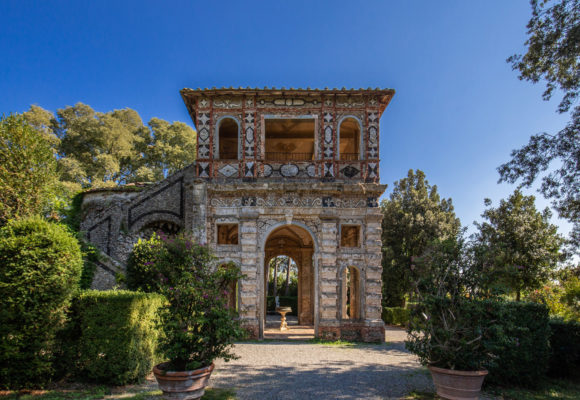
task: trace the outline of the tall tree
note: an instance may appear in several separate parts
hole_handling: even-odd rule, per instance
[[[153,118],[148,122],[149,129],[139,131],[142,134],[136,144],[136,151],[143,156],[137,164],[135,175],[131,180],[142,181],[158,181],[194,162],[196,157],[196,134],[194,130],[187,125],[181,122],[175,122],[172,124],[166,121],[157,118]]]
[[[455,215],[451,199],[441,199],[435,185],[431,186],[425,178],[425,174],[420,170],[409,170],[407,177],[395,182],[394,189],[389,199],[381,201],[381,210],[383,214],[382,228],[383,262],[383,305],[388,306],[399,306],[403,304],[405,295],[412,291],[412,279],[411,272],[412,258],[423,254],[431,242],[437,239],[443,240],[456,237],[460,230],[460,221]]]
[[[493,208],[490,199],[484,200],[487,208],[482,215],[484,222],[476,224],[478,231],[474,236],[476,243],[486,249],[487,273],[509,288],[519,302],[522,291],[531,290],[538,288],[549,279],[563,257],[560,250],[565,240],[557,232],[557,227],[549,222],[551,214],[547,207],[542,213],[536,209],[534,196],[525,196],[517,189],[507,200],[501,200],[498,208]]]
[[[93,186],[114,185],[126,182],[132,171],[132,163],[138,156],[134,150],[135,141],[139,131],[143,128],[143,123],[136,111],[127,109],[104,113],[95,112],[90,106],[78,102],[76,105],[57,110],[56,130],[57,136],[61,139],[59,164],[64,179],[75,181],[86,187]]]
[[[31,105],[29,110],[22,114],[26,122],[40,133],[46,137],[50,144],[54,147],[55,151],[58,151],[58,147],[60,144],[60,139],[56,135],[54,131],[54,115],[51,111],[46,110],[39,106],[35,105]]]
[[[52,196],[57,176],[56,171],[56,162],[51,144],[47,138],[38,132],[19,115],[11,115],[0,118],[0,225],[5,224],[8,219],[43,213]]]
[[[58,170],[62,183],[72,192],[77,191],[82,187],[108,186],[140,181],[159,181],[196,160],[196,132],[181,121],[172,123],[153,117],[146,127],[137,112],[128,108],[104,113],[95,111],[88,105],[78,103],[58,110],[56,115],[33,104],[23,115],[27,122],[48,139],[58,155]]]
[[[580,0],[531,0],[532,16],[528,24],[527,52],[523,55],[515,55],[506,60],[520,73],[519,79],[535,83],[546,81],[546,89],[543,95],[545,100],[550,100],[556,88],[563,92],[563,97],[558,107],[560,113],[568,112],[577,101],[580,95]],[[500,182],[514,183],[521,180],[523,186],[529,187],[539,176],[543,175],[540,191],[546,198],[551,199],[554,207],[562,218],[568,219],[573,225],[571,243],[580,250],[580,107],[576,106],[572,112],[572,119],[564,129],[554,135],[543,133],[533,135],[527,145],[511,153],[512,159],[498,168],[500,175]],[[549,170],[548,174],[542,174]]]

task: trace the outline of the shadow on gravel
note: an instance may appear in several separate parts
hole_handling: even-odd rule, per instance
[[[212,381],[212,387],[235,387],[239,400],[248,399],[370,399],[400,398],[412,390],[432,390],[431,380],[426,370],[418,367],[416,363],[402,360],[395,366],[373,363],[366,363],[362,360],[351,361],[336,361],[296,366],[283,366],[267,367],[243,364],[231,365],[223,364]]]

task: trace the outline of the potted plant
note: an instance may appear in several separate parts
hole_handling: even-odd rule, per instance
[[[429,367],[438,395],[448,399],[478,399],[482,384],[487,373],[486,366],[490,362],[491,352],[490,345],[487,339],[489,320],[485,318],[486,314],[484,303],[480,301],[477,282],[478,276],[474,268],[468,268],[462,240],[452,239],[434,243],[430,250],[421,257],[412,260],[413,264],[411,268],[416,278],[414,286],[419,302],[413,309],[407,330],[408,336],[406,347],[419,357],[421,363]]]
[[[166,304],[159,309],[159,322],[162,333],[159,339],[159,349],[169,360],[154,367],[154,374],[165,397],[169,399],[198,399],[202,397],[214,366],[213,361],[219,357],[227,361],[236,357],[231,351],[233,341],[242,338],[245,333],[234,313],[227,305],[228,290],[241,276],[239,268],[232,264],[218,266],[215,258],[206,247],[195,243],[191,237],[183,234],[170,238],[160,234],[161,244],[153,262],[159,278],[159,290],[167,299]]]

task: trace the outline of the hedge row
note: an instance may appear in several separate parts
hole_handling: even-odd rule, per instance
[[[564,377],[577,376],[580,372],[580,324],[576,322],[550,321],[551,335],[550,341],[551,353],[549,364],[548,375],[555,377]]]
[[[453,326],[466,327],[464,339],[452,342],[457,351],[451,352],[438,346],[425,347],[423,343],[410,342],[406,345],[416,351],[427,363],[433,356],[442,364],[461,365],[460,369],[469,369],[470,364],[481,364],[490,371],[485,382],[513,386],[535,386],[547,372],[550,353],[549,348],[550,330],[547,306],[541,304],[520,302],[466,300],[455,304]],[[418,318],[419,329],[425,323],[422,315],[434,315],[433,323],[438,327],[437,334],[445,338],[445,331],[436,318],[448,306],[449,298],[432,298],[429,302],[423,303],[414,308],[411,318]],[[479,337],[482,339],[480,348],[474,348],[468,343]]]
[[[66,312],[80,279],[82,263],[81,251],[76,239],[64,226],[44,220],[40,217],[32,217],[20,220],[12,220],[0,230],[0,388],[18,389],[43,387],[51,380],[54,373],[54,361],[57,350],[56,337],[57,333],[64,325]]]
[[[383,307],[382,314],[382,318],[385,324],[392,325],[406,326],[408,324],[410,316],[411,315],[410,310],[402,307]]]
[[[485,301],[481,304],[485,309],[488,320],[486,325],[490,328],[486,343],[497,357],[488,368],[489,374],[485,381],[491,383],[532,387],[537,385],[546,373],[550,356],[549,347],[550,334],[548,310],[544,305],[540,304],[521,302],[507,302]]]
[[[70,368],[77,377],[95,382],[119,385],[140,381],[151,371],[154,364],[160,360],[156,347],[158,332],[156,328],[156,312],[165,299],[161,295],[148,293],[125,291],[96,291],[90,290],[82,293],[74,299],[70,315],[70,323],[63,335],[63,353],[61,362],[65,369]]]
[[[298,297],[294,296],[278,296],[279,300],[280,307],[292,307],[292,312],[286,315],[291,315],[296,316],[298,309]],[[276,305],[274,296],[267,296],[267,312],[275,312]]]

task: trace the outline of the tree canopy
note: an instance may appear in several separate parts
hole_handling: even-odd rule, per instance
[[[383,262],[383,301],[385,306],[398,306],[404,303],[404,296],[412,290],[411,266],[413,257],[421,256],[428,247],[430,243],[437,239],[455,238],[460,230],[460,222],[455,214],[451,199],[441,199],[436,186],[431,186],[425,178],[425,174],[420,170],[415,171],[409,170],[407,177],[395,182],[394,188],[388,200],[383,200],[381,204],[381,210],[383,214],[382,228]]]
[[[523,55],[515,55],[506,60],[520,73],[519,79],[535,83],[546,81],[546,89],[542,97],[547,100],[551,98],[556,88],[563,92],[563,97],[558,108],[559,113],[568,112],[580,96],[580,0],[531,0],[532,16],[528,24],[527,52]],[[533,135],[527,145],[511,153],[512,159],[498,168],[500,175],[500,182],[514,183],[521,180],[523,186],[530,187],[539,176],[543,174],[540,192],[550,200],[560,216],[570,221],[573,225],[571,241],[576,248],[580,248],[580,109],[577,105],[572,112],[572,119],[564,129],[554,135],[543,133]]]
[[[484,273],[490,277],[489,282],[501,283],[516,295],[518,301],[522,291],[537,289],[550,278],[563,258],[560,250],[564,240],[557,232],[557,227],[549,222],[551,214],[547,207],[542,213],[536,209],[534,196],[525,196],[517,189],[507,200],[501,200],[497,208],[493,208],[490,199],[485,199],[486,209],[482,215],[484,221],[476,224],[478,231],[474,236],[475,241],[479,247],[483,249],[485,269]]]
[[[47,136],[40,133],[24,120],[23,116],[15,115],[0,118],[0,225],[4,225],[9,219],[22,217],[42,213],[49,202],[54,189],[57,177],[54,153]]]
[[[137,112],[128,108],[106,112],[98,112],[82,102],[57,110],[55,114],[36,106],[31,106],[30,110],[22,114],[28,123],[49,139],[57,155],[60,179],[76,189],[83,188],[116,185],[139,181],[157,181],[193,162],[195,158],[196,146],[196,132],[181,121],[172,123],[153,117],[146,126]]]

